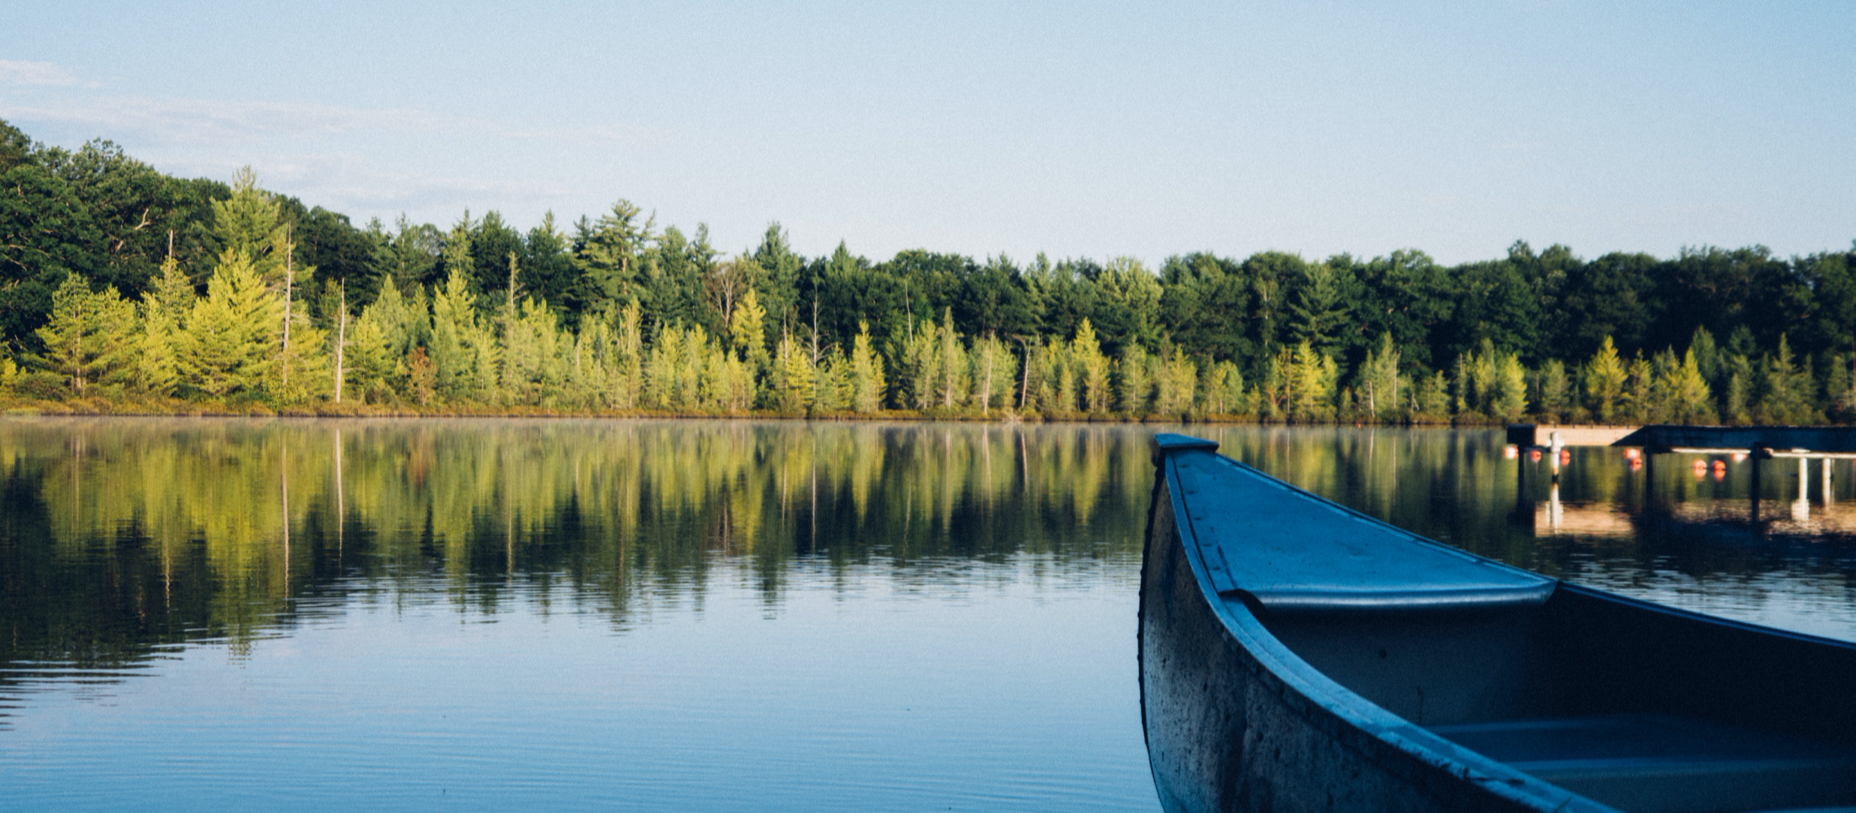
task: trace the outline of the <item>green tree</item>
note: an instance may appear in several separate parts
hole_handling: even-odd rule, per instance
[[[740,301],[735,304],[730,319],[729,330],[732,346],[750,365],[750,369],[764,372],[770,360],[765,341],[765,323],[766,312],[759,302],[759,296],[754,288],[749,287],[742,294]]]
[[[1378,350],[1369,350],[1357,373],[1355,391],[1368,416],[1375,420],[1396,421],[1402,411],[1400,396],[1401,383],[1400,368],[1401,353],[1389,332],[1383,334]]]
[[[1349,320],[1340,272],[1326,263],[1302,264],[1302,275],[1289,301],[1290,339],[1297,342],[1308,342],[1316,352],[1330,356],[1345,347],[1344,329]]]
[[[1809,369],[1798,364],[1792,353],[1786,335],[1781,333],[1776,354],[1767,358],[1764,368],[1763,394],[1758,407],[1758,417],[1763,424],[1800,424],[1812,422],[1814,415],[1811,403],[1814,387],[1813,377]]]
[[[250,256],[235,248],[226,248],[208,284],[207,296],[197,301],[189,311],[175,344],[181,372],[191,387],[214,399],[237,395],[255,397],[277,361],[276,347],[281,345],[281,302],[267,291]]]
[[[1586,394],[1590,408],[1599,421],[1608,423],[1614,420],[1629,375],[1619,359],[1610,337],[1606,335],[1599,348],[1585,366],[1584,377]]]
[[[1501,353],[1496,363],[1495,390],[1493,401],[1493,410],[1496,417],[1504,421],[1517,421],[1526,410],[1526,371],[1515,353]]]
[[[134,308],[111,287],[99,292],[90,291],[87,281],[77,274],[70,274],[54,294],[50,321],[36,332],[45,349],[44,355],[31,358],[35,365],[63,377],[72,394],[82,398],[93,384],[121,382],[132,376],[137,354]]]
[[[1659,387],[1662,391],[1660,400],[1665,404],[1668,416],[1679,423],[1708,423],[1714,420],[1711,389],[1702,373],[1695,349],[1691,346],[1679,365],[1672,365],[1659,376]]]
[[[781,412],[794,413],[802,412],[810,406],[814,395],[815,377],[809,355],[794,341],[790,331],[782,334],[774,355],[775,376],[770,395],[773,407]],[[931,347],[933,340],[929,338],[925,340]],[[917,390],[924,395],[928,390]]]
[[[284,219],[280,205],[275,197],[259,188],[255,175],[247,165],[236,172],[230,198],[212,204],[215,237],[221,252],[230,251],[239,253],[250,261],[261,278],[268,283],[282,265],[281,248],[286,241],[288,224]]]
[[[1537,400],[1541,417],[1546,421],[1556,423],[1564,419],[1571,405],[1571,393],[1572,385],[1563,362],[1555,359],[1547,361],[1538,375]]]
[[[1235,363],[1228,361],[1216,362],[1207,372],[1204,398],[1204,410],[1212,415],[1234,415],[1247,411],[1243,375]]]
[[[883,360],[874,350],[867,322],[860,322],[858,335],[854,338],[851,356],[851,408],[859,413],[872,414],[880,409],[885,386]]]
[[[1105,414],[1110,410],[1112,361],[1102,352],[1096,332],[1088,319],[1084,318],[1079,323],[1070,345],[1068,357],[1080,382],[1084,410],[1093,414]],[[1072,403],[1068,408],[1075,408]]]
[[[1155,413],[1167,416],[1178,416],[1192,411],[1197,393],[1198,383],[1198,367],[1179,346],[1174,346],[1171,356],[1159,364],[1155,392]]]
[[[936,366],[934,384],[936,397],[942,407],[948,410],[963,404],[968,388],[970,362],[961,344],[961,338],[954,326],[950,307],[944,313],[943,321],[936,331],[938,347],[935,354]]]
[[[1117,366],[1118,378],[1118,405],[1120,410],[1131,415],[1146,415],[1152,406],[1154,392],[1154,380],[1153,359],[1143,346],[1129,342],[1124,346]]]

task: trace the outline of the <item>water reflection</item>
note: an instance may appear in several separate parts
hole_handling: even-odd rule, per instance
[[[1136,560],[1139,536],[1118,525],[1109,533],[1082,533],[1103,505],[1114,505],[1116,522],[1141,513],[1151,481],[1144,434],[1116,428],[710,422],[34,420],[0,422],[0,458],[6,465],[0,501],[0,662],[0,693],[70,674],[106,681],[180,641],[223,640],[234,652],[352,594],[438,592],[479,612],[494,613],[510,592],[563,586],[622,626],[637,608],[662,597],[701,596],[716,567],[744,568],[768,606],[778,605],[795,562],[815,562],[849,585],[848,567],[881,561],[904,583],[933,583],[946,561],[996,563],[1027,553],[1058,578],[1068,569]]]

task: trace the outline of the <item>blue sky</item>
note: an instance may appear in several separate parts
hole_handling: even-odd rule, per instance
[[[407,215],[442,225],[492,208],[525,229],[551,209],[563,224],[627,198],[688,231],[704,221],[724,252],[750,248],[770,221],[781,220],[802,254],[824,254],[840,241],[879,260],[907,247],[1014,258],[1131,255],[1151,263],[1184,251],[1378,255],[1413,246],[1449,263],[1500,256],[1513,240],[1567,244],[1584,257],[1622,249],[1672,255],[1684,246],[1766,244],[1782,255],[1847,248],[1856,234],[1856,3],[1596,3],[1539,1],[1463,3],[652,3],[588,5],[556,3],[36,4],[10,10],[0,32],[0,116],[45,143],[69,146],[106,136],[167,173],[224,179],[248,163],[266,187],[366,220]]]

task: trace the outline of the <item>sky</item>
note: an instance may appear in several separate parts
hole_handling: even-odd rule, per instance
[[[168,174],[225,180],[248,164],[264,187],[352,217],[450,224],[492,209],[525,230],[551,211],[561,226],[627,199],[687,233],[704,223],[722,252],[746,251],[778,220],[799,252],[816,257],[839,245],[878,260],[912,247],[984,257],[1134,257],[1151,264],[1193,250],[1240,258],[1261,250],[1370,257],[1415,247],[1448,264],[1503,256],[1511,243],[1565,244],[1585,258],[1623,250],[1672,256],[1685,247],[1766,245],[1781,256],[1849,248],[1856,230],[1856,2],[1478,2],[950,3],[704,2],[580,4],[554,2],[28,3],[0,24],[0,117],[45,144],[72,147],[103,137]]]

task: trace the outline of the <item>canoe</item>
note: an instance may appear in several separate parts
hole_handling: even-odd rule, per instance
[[[1288,485],[1220,454],[1211,441],[1163,433],[1154,440],[1156,475],[1143,556],[1138,634],[1143,722],[1156,788],[1167,811],[1699,811],[1856,810],[1856,646],[1663,607],[1544,577],[1425,539]]]

